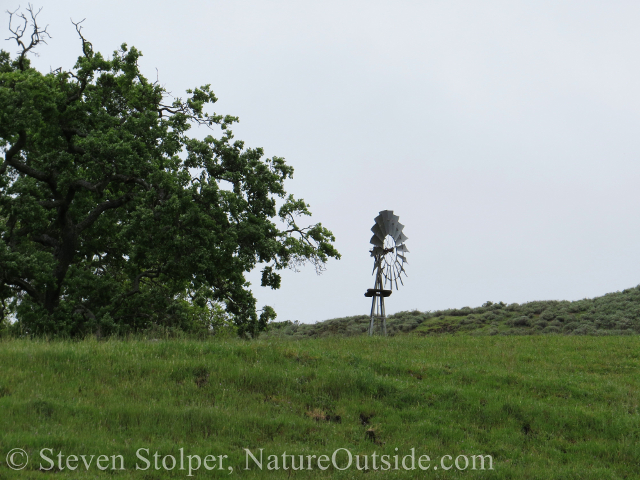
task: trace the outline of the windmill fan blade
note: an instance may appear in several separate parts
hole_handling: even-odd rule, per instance
[[[385,235],[385,234],[377,223],[371,228],[371,231],[382,241],[384,241]]]
[[[385,210],[380,212],[380,216],[384,217],[383,218],[383,219],[388,220],[393,216],[393,211],[387,210]]]
[[[397,257],[402,259],[403,263],[408,263],[408,262],[405,256],[401,255],[402,254],[397,254]]]
[[[382,254],[384,250],[380,247],[376,246],[372,248],[371,255],[372,256],[376,256]]]
[[[387,227],[386,233],[390,235],[395,238],[398,230],[398,226],[399,216],[393,214],[393,211],[385,211],[388,213],[385,219]]]
[[[395,238],[399,235],[399,231],[396,224],[392,224],[392,222],[389,226],[389,230],[388,233],[395,241]]]
[[[398,244],[402,244],[409,238],[402,233],[401,232],[399,236],[396,240],[396,243]]]
[[[404,229],[404,225],[403,225],[398,222],[398,223],[395,224],[395,228],[393,233],[390,233],[390,234],[397,243],[398,241],[398,239],[402,233],[403,229]]]
[[[370,243],[377,246],[382,248],[384,247],[384,243],[377,235],[373,235],[370,240]]]
[[[392,227],[392,226],[389,221],[390,220],[384,219],[383,220],[383,231],[385,232],[385,236],[386,235],[390,234]]]
[[[400,252],[409,253],[409,251],[406,245],[402,244],[396,247],[396,252]]]

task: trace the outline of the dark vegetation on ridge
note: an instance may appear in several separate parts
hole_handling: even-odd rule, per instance
[[[640,333],[640,285],[620,292],[610,293],[600,297],[575,301],[534,301],[522,304],[511,304],[487,302],[480,307],[421,312],[416,310],[396,313],[387,318],[388,331],[390,335],[406,334],[423,335],[455,334],[494,335],[567,334],[576,335],[634,335]],[[297,338],[331,336],[353,336],[366,334],[370,317],[366,315],[332,319],[310,325],[289,321],[272,323],[268,332],[264,336]]]

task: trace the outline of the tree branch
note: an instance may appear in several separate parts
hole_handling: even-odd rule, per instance
[[[46,208],[50,209],[59,207],[63,205],[65,201],[58,199],[60,200],[44,200],[38,201],[38,204],[45,208]]]
[[[116,174],[106,178],[100,182],[93,184],[84,179],[76,179],[71,184],[72,188],[82,187],[90,191],[97,193],[101,193],[112,180],[119,180],[126,184],[134,183],[143,186],[146,190],[150,190],[150,185],[144,180],[140,178],[120,174]]]
[[[84,179],[76,179],[70,184],[70,188],[75,189],[81,187],[93,192],[97,193],[101,193],[101,192],[108,183],[109,179],[104,180],[96,184],[93,184],[88,181]]]
[[[105,210],[118,208],[133,198],[134,194],[131,191],[115,200],[108,200],[100,204],[93,210],[92,210],[84,220],[76,225],[76,231],[80,232],[91,226]]]
[[[69,104],[81,98],[84,91],[85,91],[88,81],[86,73],[83,74],[79,77],[70,72],[68,73],[77,80],[79,87],[78,91],[67,98],[66,103]],[[82,28],[81,24],[85,19],[75,23],[71,18],[71,22],[75,27],[77,32],[82,42],[83,55],[89,60],[93,55],[93,51],[92,44],[85,39],[81,32]]]
[[[75,27],[77,32],[82,42],[83,53],[86,58],[91,58],[93,51],[91,42],[87,41],[84,37],[81,32],[82,28],[81,23],[87,19],[84,19],[78,22],[74,22],[71,18],[71,22]]]
[[[41,302],[41,296],[33,286],[25,280],[17,277],[12,277],[5,280],[6,284],[12,285],[21,289],[38,302]]]
[[[10,165],[20,172],[24,174],[48,184],[55,193],[56,191],[56,183],[50,174],[47,174],[33,168],[26,164],[21,162],[14,158],[26,145],[27,136],[25,131],[21,131],[19,134],[19,140],[9,149],[5,155],[5,161],[0,169],[0,174],[6,170],[6,166]]]
[[[10,149],[6,151],[4,163],[0,167],[0,174],[4,174],[6,170],[7,165],[11,163],[14,156],[18,154],[26,145],[27,136],[25,131],[20,131],[18,140]]]
[[[86,138],[87,134],[82,132],[77,129],[73,128],[69,128],[63,127],[62,131],[67,141],[68,149],[69,153],[79,154],[81,155],[85,153],[85,150],[75,145],[72,140],[74,135],[79,137]]]
[[[59,242],[55,239],[46,234],[41,234],[43,235],[35,236],[31,237],[33,241],[34,241],[43,245],[52,247],[56,248],[59,244]]]
[[[22,13],[16,15],[18,10],[12,11],[6,11],[9,15],[9,31],[14,35],[5,40],[14,39],[22,49],[18,60],[18,64],[21,71],[25,71],[24,60],[28,52],[41,43],[47,44],[45,38],[52,38],[47,31],[48,26],[41,30],[37,23],[37,17],[42,9],[41,7],[36,14],[34,12],[33,7],[30,3],[27,8],[30,15],[32,30],[30,37],[30,41],[28,45],[24,43],[23,38],[29,24],[29,19]],[[23,24],[13,27],[12,23],[14,15],[21,19]]]
[[[51,179],[49,175],[42,172],[16,160],[12,159],[6,163],[10,165],[20,172],[31,177],[46,183],[49,183]]]
[[[125,298],[140,292],[139,287],[140,281],[143,277],[152,278],[157,278],[160,274],[160,269],[154,269],[152,270],[148,270],[137,275],[134,280],[132,289],[124,295]]]

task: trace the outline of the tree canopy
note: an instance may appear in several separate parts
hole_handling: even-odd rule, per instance
[[[209,85],[189,90],[185,99],[172,99],[159,83],[149,81],[139,70],[140,51],[124,44],[108,58],[95,51],[76,22],[81,53],[73,69],[42,73],[31,66],[27,55],[49,36],[37,23],[37,14],[29,7],[26,14],[10,13],[10,32],[20,49],[16,58],[0,50],[0,148],[4,157],[0,170],[0,308],[3,320],[13,316],[24,334],[98,335],[121,334],[158,327],[182,330],[209,329],[226,318],[243,335],[260,332],[276,314],[269,306],[259,311],[244,275],[261,264],[263,287],[280,288],[279,270],[311,263],[320,272],[330,257],[339,258],[332,233],[319,223],[301,227],[298,218],[311,215],[305,202],[285,193],[284,182],[293,176],[293,169],[280,157],[265,158],[261,148],[248,148],[232,135],[231,127],[238,118],[208,112],[209,106],[217,100]],[[202,140],[187,134],[194,125],[214,130]]]

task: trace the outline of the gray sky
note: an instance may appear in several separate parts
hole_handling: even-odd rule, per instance
[[[107,2],[40,0],[41,19],[53,37],[34,61],[40,69],[71,67],[81,48],[69,19],[85,19],[83,33],[105,55],[124,42],[143,50],[142,71],[154,79],[158,68],[160,82],[179,97],[187,88],[210,83],[220,100],[215,111],[241,117],[233,132],[249,146],[264,147],[267,156],[283,156],[296,170],[287,190],[311,204],[312,217],[334,231],[343,260],[331,262],[321,277],[309,266],[299,273],[285,272],[280,291],[259,287],[259,275],[250,275],[259,304],[272,304],[281,320],[314,321],[369,312],[371,302],[362,294],[373,285],[369,241],[373,219],[380,210],[391,209],[401,217],[410,251],[406,286],[386,300],[388,313],[412,309],[426,310],[479,305],[488,300],[511,302],[592,297],[640,284],[640,221],[638,217],[640,161],[640,3],[592,1],[481,2],[431,1],[216,1],[111,0]],[[18,8],[18,2],[0,0],[2,10]],[[15,46],[3,40],[1,48],[15,52]]]

